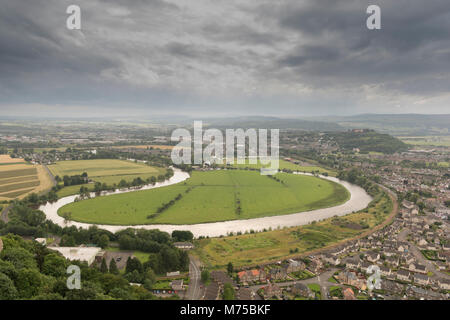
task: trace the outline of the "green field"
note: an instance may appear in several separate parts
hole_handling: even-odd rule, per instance
[[[294,171],[312,173],[318,173],[323,174],[325,173],[331,176],[335,176],[335,172],[321,167],[315,166],[303,166],[287,161],[280,159],[279,162],[279,169],[281,170],[286,169]],[[255,164],[251,164],[248,159],[245,159],[245,164],[237,164],[236,161],[231,166],[241,169],[248,168],[254,169],[258,169],[262,167],[267,167],[270,165],[262,165],[259,161]],[[219,166],[224,166],[223,164]]]
[[[255,265],[283,259],[321,248],[358,235],[383,222],[393,209],[393,203],[386,194],[379,194],[374,199],[372,203],[364,210],[341,217],[334,217],[318,222],[302,226],[257,233],[251,233],[218,238],[200,239],[195,241],[196,248],[191,252],[198,256],[207,268],[213,269],[225,268],[230,261],[236,267]],[[367,229],[355,228],[357,224],[369,226]]]
[[[105,197],[100,197],[69,204],[60,209],[59,215],[70,212],[72,220],[98,224],[134,225],[139,224],[189,224],[253,218],[293,213],[334,206],[345,202],[349,197],[349,192],[343,187],[336,183],[315,177],[282,173],[277,174],[278,181],[254,171],[238,170],[222,170],[218,171],[200,172],[194,171],[190,179],[177,185],[149,190],[133,192]],[[149,218],[148,216],[157,213],[158,208],[174,199],[180,194],[182,198],[160,214]],[[237,210],[239,200],[241,211]]]
[[[86,160],[64,161],[60,161],[55,164],[48,166],[53,175],[62,177],[67,174],[68,176],[81,174],[85,171],[90,178],[96,178],[115,177],[119,179],[125,176],[133,176],[140,175],[143,179],[142,174],[157,175],[162,174],[163,170],[161,169],[134,162],[122,160],[110,159],[102,160]]]
[[[66,175],[70,176],[79,175],[86,172],[91,180],[109,185],[117,184],[122,180],[130,182],[139,177],[144,180],[153,176],[157,176],[165,173],[165,169],[156,167],[149,166],[145,164],[137,163],[129,161],[112,159],[86,160],[64,161],[60,161],[48,167],[54,176],[62,177]],[[62,197],[79,193],[80,185],[65,187],[58,192],[58,196]],[[86,186],[93,188],[93,184],[87,184]]]
[[[422,146],[437,146],[450,147],[450,136],[446,135],[448,136],[427,136],[405,137],[397,137],[401,140],[406,143],[411,145]]]

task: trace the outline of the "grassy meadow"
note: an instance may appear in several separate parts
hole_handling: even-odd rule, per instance
[[[195,241],[196,249],[192,252],[198,256],[207,267],[212,269],[225,267],[230,261],[236,267],[255,265],[284,259],[325,247],[359,235],[384,222],[392,212],[393,206],[392,200],[384,193],[380,193],[366,209],[341,217],[335,217],[307,225],[257,233],[250,233],[217,238],[206,238]]]
[[[297,164],[281,159],[279,161],[279,169],[281,170],[286,169],[294,171],[312,173],[318,173],[323,174],[325,173],[331,176],[336,176],[336,173],[330,170],[317,166],[304,166]],[[230,166],[241,169],[249,168],[254,169],[258,169],[262,167],[267,167],[270,165],[262,165],[259,159],[256,164],[249,163],[249,159],[245,159],[245,164],[237,164],[236,161]],[[221,165],[219,166],[225,167],[225,165]],[[224,160],[224,164],[226,163]]]
[[[59,215],[70,212],[72,220],[89,223],[121,225],[130,224],[189,224],[253,218],[293,213],[338,205],[348,200],[349,192],[343,187],[333,182],[315,177],[280,173],[275,176],[279,181],[269,177],[260,175],[258,171],[236,170],[220,170],[205,172],[193,171],[190,179],[176,185],[149,190],[139,191],[105,197],[100,197],[69,204],[60,209]],[[158,208],[176,198],[180,194],[181,198],[161,213],[149,218],[149,215],[157,213]],[[237,210],[240,205],[241,211]]]
[[[145,164],[122,160],[110,159],[101,159],[97,160],[86,160],[60,161],[48,167],[54,176],[58,176],[62,178],[65,174],[69,176],[82,174],[84,172],[88,173],[89,178],[96,182],[105,183],[108,185],[118,184],[122,180],[130,182],[139,177],[144,180],[152,176],[157,176],[165,173],[165,169],[156,167],[149,166]],[[74,186],[68,186],[58,191],[58,196],[62,197],[79,193],[81,185],[76,185]],[[93,184],[86,184],[85,186],[93,189]]]

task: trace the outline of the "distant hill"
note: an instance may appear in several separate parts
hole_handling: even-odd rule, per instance
[[[319,121],[326,121],[336,123],[346,128],[366,128],[373,129],[379,132],[392,134],[398,136],[414,136],[437,135],[450,135],[450,114],[433,115],[413,114],[363,114],[352,116],[318,117],[307,118],[309,119]]]
[[[277,129],[294,129],[308,131],[321,131],[325,132],[334,131],[343,131],[346,129],[336,123],[324,121],[307,120],[299,119],[285,119],[273,117],[249,116],[245,117],[225,118],[217,118],[205,119],[204,125],[221,129],[222,128],[245,128],[243,129],[252,128]]]
[[[352,150],[357,147],[363,153],[371,152],[380,152],[390,154],[405,151],[408,149],[408,145],[396,138],[387,134],[381,134],[371,130],[365,130],[361,132],[356,132],[352,131],[328,133],[327,137],[332,139],[342,148],[348,150]]]

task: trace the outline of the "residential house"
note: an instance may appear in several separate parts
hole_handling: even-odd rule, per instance
[[[380,258],[380,254],[376,252],[368,252],[366,256],[366,258],[369,262],[376,263]]]
[[[316,274],[323,268],[323,264],[321,260],[316,258],[312,259],[311,260],[307,268],[309,268],[307,269],[315,274]]]
[[[171,286],[172,290],[177,291],[183,290],[183,279],[179,279],[181,280],[174,280],[171,282]]]
[[[225,283],[229,283],[233,284],[233,281],[229,275],[223,271],[219,271],[216,270],[212,271],[211,272],[211,278],[220,285],[227,284]]]
[[[357,270],[360,266],[360,260],[355,258],[351,259],[348,259],[346,263],[346,267],[349,269]]]
[[[416,272],[424,274],[428,273],[426,267],[420,264],[416,263],[411,263],[408,268],[408,270],[412,272]]]
[[[430,282],[429,276],[417,273],[415,274],[414,275],[414,282],[421,285],[428,285]]]
[[[309,290],[308,286],[302,283],[295,283],[292,287],[292,293],[299,296],[306,297],[314,297],[314,295],[310,289]]]
[[[260,270],[256,269],[251,269],[253,270],[245,270],[238,273],[238,277],[239,277],[241,283],[255,282],[261,280],[261,274]]]
[[[450,261],[450,251],[439,251],[437,255],[438,259],[441,260],[448,262]]]
[[[290,259],[289,258],[286,268],[286,272],[289,273],[300,271],[305,269],[305,264],[301,261]]]
[[[180,249],[189,250],[194,248],[194,245],[192,243],[188,242],[176,242],[173,244],[176,248]]]
[[[445,278],[446,279],[442,278],[437,280],[437,283],[440,289],[446,290],[450,290],[450,280]]]
[[[397,251],[390,248],[383,250],[384,255],[387,257],[391,257],[397,255],[398,253]]]
[[[359,289],[363,289],[363,291],[366,287],[366,281],[363,279],[359,278],[355,272],[348,272],[344,271],[340,273],[339,273],[337,277],[340,282],[349,285],[356,287]]]
[[[325,254],[323,255],[322,256],[322,260],[331,265],[333,265],[335,266],[340,264],[341,260],[336,256],[334,256],[330,254]]]
[[[381,266],[380,269],[381,274],[386,277],[390,276],[391,274],[392,273],[390,268],[383,266]]]
[[[270,279],[275,280],[281,280],[286,278],[287,276],[286,269],[281,267],[277,267],[270,269],[268,273]]]
[[[272,283],[269,283],[269,285],[263,288],[264,295],[264,299],[269,299],[275,296],[276,297],[280,297],[282,293],[282,292],[281,288],[277,285]]]
[[[414,262],[415,260],[414,256],[413,256],[410,254],[403,254],[401,257],[402,264],[408,265]]]
[[[410,273],[408,271],[404,270],[399,270],[397,273],[397,277],[395,277],[399,280],[409,282],[410,280]]]
[[[407,243],[402,242],[401,244],[400,242],[397,248],[397,251],[402,252],[408,252],[409,246]]]
[[[366,273],[367,273],[368,268],[372,265],[372,264],[366,261],[363,261],[360,266],[361,270]]]
[[[388,256],[390,257],[386,257],[385,262],[392,266],[397,266],[395,267],[399,266],[399,258],[395,256]]]
[[[354,293],[352,289],[351,288],[347,288],[343,290],[344,301],[345,300],[356,300],[355,294]]]

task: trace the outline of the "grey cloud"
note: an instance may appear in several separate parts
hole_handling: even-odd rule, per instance
[[[149,0],[78,0],[82,9],[83,31],[76,32],[65,29],[66,8],[73,0],[20,0],[10,1],[0,0],[0,96],[2,104],[33,103],[103,105],[133,105],[144,110],[207,110],[220,112],[225,108],[236,112],[249,111],[299,113],[324,113],[339,107],[352,112],[374,111],[373,107],[396,99],[408,103],[417,99],[435,97],[445,101],[450,85],[450,2],[446,0],[423,1],[419,0],[376,0],[382,11],[382,30],[370,31],[365,27],[366,9],[372,1],[349,0],[215,1]],[[429,107],[442,112],[448,111],[447,103]],[[376,102],[366,102],[367,96],[380,96]],[[112,6],[110,15],[104,6]]]

